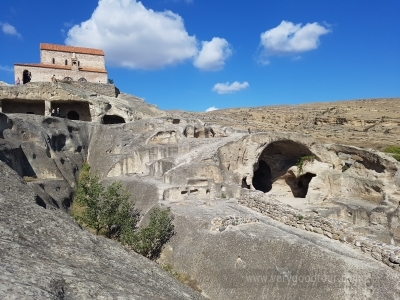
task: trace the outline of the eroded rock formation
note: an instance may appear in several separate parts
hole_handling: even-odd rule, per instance
[[[396,246],[400,241],[400,164],[390,156],[377,151],[335,144],[323,144],[309,136],[296,133],[266,131],[255,133],[228,126],[206,123],[194,116],[159,112],[143,103],[138,106],[125,105],[132,118],[119,122],[81,122],[54,117],[20,114],[0,114],[0,153],[3,190],[0,199],[5,209],[0,210],[0,227],[3,233],[1,262],[0,293],[22,296],[22,286],[34,297],[50,298],[56,290],[72,298],[103,297],[134,297],[146,299],[194,299],[200,296],[183,288],[152,264],[112,242],[94,236],[78,227],[67,214],[80,167],[87,160],[105,184],[119,179],[131,194],[131,200],[144,214],[156,205],[170,206],[175,216],[176,234],[164,249],[160,262],[172,265],[175,271],[189,276],[198,282],[204,296],[214,299],[396,299],[400,296],[400,248]],[[120,94],[122,100],[134,102],[129,95]],[[50,264],[42,266],[48,255]],[[109,108],[110,116],[118,113]],[[35,280],[30,279],[33,274],[39,274]],[[315,278],[313,282],[304,282],[308,278]],[[46,249],[53,249],[46,257]],[[347,123],[341,119],[340,127]]]

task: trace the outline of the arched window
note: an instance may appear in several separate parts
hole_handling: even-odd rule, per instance
[[[78,68],[80,65],[80,61],[78,61]]]
[[[79,114],[75,111],[69,111],[67,114],[67,118],[71,120],[79,120]]]
[[[23,84],[25,84],[31,81],[31,74],[28,70],[24,70],[23,73]]]
[[[78,81],[79,82],[87,82],[87,80],[86,79],[82,77],[83,78],[79,78]]]
[[[68,60],[66,58],[65,62],[65,65],[68,65]]]
[[[55,64],[55,58],[52,58],[52,64]]]
[[[64,77],[64,81],[72,81],[74,80],[70,77]]]

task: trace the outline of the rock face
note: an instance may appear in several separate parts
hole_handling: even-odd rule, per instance
[[[180,112],[185,117],[193,117],[201,119],[203,122],[217,124],[224,126],[233,126],[253,132],[261,131],[294,132],[310,135],[324,143],[336,143],[367,148],[381,149],[389,145],[399,144],[400,122],[400,99],[395,97],[390,99],[371,99],[335,102],[313,103],[291,106],[287,105],[249,108],[243,108],[219,110],[205,113],[192,113]]]
[[[36,204],[34,189],[21,180],[17,173],[0,161],[0,184],[2,188],[0,194],[0,249],[0,298],[5,299],[202,299],[200,295],[177,281],[164,271],[156,264],[133,252],[125,250],[122,246],[115,242],[94,235],[82,229],[66,214],[59,210],[48,210]]]
[[[25,284],[35,297],[55,286],[67,291],[72,298],[127,297],[154,299],[174,299],[199,297],[179,288],[177,282],[163,293],[164,285],[153,287],[151,279],[146,283],[137,276],[145,261],[112,242],[93,236],[79,228],[63,211],[68,211],[79,169],[86,160],[105,184],[118,180],[131,192],[131,201],[145,214],[155,205],[170,206],[175,216],[176,234],[165,248],[160,261],[172,266],[175,271],[197,281],[205,296],[216,299],[398,299],[400,295],[400,248],[396,246],[400,241],[400,162],[380,152],[344,145],[320,143],[310,136],[295,133],[270,131],[254,133],[229,126],[207,123],[188,113],[163,113],[132,96],[121,94],[114,100],[124,102],[131,112],[133,122],[122,124],[108,124],[67,120],[61,118],[21,114],[0,114],[0,150],[5,190],[0,219],[7,247],[3,274],[0,291],[11,287],[10,295],[20,295],[20,285]],[[11,268],[13,264],[26,268],[31,265],[42,273],[56,274],[50,279],[41,274],[35,282]],[[336,120],[317,119],[317,123],[343,127],[346,122],[338,116]],[[167,276],[161,271],[151,271],[154,265],[142,267],[150,276]],[[25,251],[26,255],[17,251],[22,245],[34,245],[42,250]],[[49,268],[38,268],[50,254]],[[57,250],[45,255],[42,247]],[[20,263],[10,258],[18,254]],[[99,280],[89,281],[90,273]],[[133,272],[127,265],[139,266]],[[30,230],[27,236],[22,229]]]
[[[41,82],[37,83],[32,83],[16,86],[0,86],[0,96],[2,112],[9,113],[27,113],[50,116],[52,109],[60,108],[61,112],[61,117],[77,120],[81,120],[102,123],[121,123],[130,122],[139,119],[165,115],[166,114],[155,107],[156,106],[146,104],[143,100],[136,97],[116,92],[114,97],[110,97],[110,87],[102,93],[103,84],[90,90],[81,89],[78,85],[62,82]],[[92,83],[86,83],[92,85],[97,85]],[[111,89],[115,89],[113,85]]]
[[[400,295],[398,283],[400,274],[389,268],[380,266],[373,258],[365,256],[341,243],[324,238],[315,233],[305,232],[293,227],[283,225],[261,215],[254,215],[254,211],[242,207],[233,200],[223,201],[189,201],[179,205],[175,202],[172,206],[176,216],[177,234],[163,252],[162,261],[173,262],[175,268],[196,278],[200,285],[211,299],[397,299]],[[230,225],[217,228],[213,227],[212,223],[222,224],[224,219],[230,220]],[[250,216],[257,217],[257,221],[252,220]]]

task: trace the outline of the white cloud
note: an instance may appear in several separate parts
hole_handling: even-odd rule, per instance
[[[281,24],[276,27],[266,31],[261,34],[261,40],[260,44],[264,47],[264,55],[270,56],[270,55],[293,54],[299,53],[312,50],[318,48],[320,36],[329,33],[330,29],[321,25],[316,22],[312,23],[308,23],[302,27],[302,24],[293,24],[292,22],[282,21]]]
[[[3,33],[9,35],[14,35],[20,37],[22,37],[20,33],[19,34],[15,27],[6,22],[5,23],[1,22],[0,21],[0,25]]]
[[[214,111],[219,109],[214,106],[211,106],[213,107],[208,107],[210,108],[206,109],[206,112],[209,112]]]
[[[4,66],[0,65],[0,71],[13,72],[14,72],[14,69],[13,68],[8,66]]]
[[[117,66],[141,69],[154,69],[169,65],[173,65],[194,57],[197,53],[197,42],[195,37],[188,34],[185,29],[183,19],[178,15],[170,11],[158,12],[145,8],[142,3],[135,0],[100,0],[90,19],[72,27],[68,33],[66,44],[100,48],[105,51],[107,62]]]
[[[202,41],[202,49],[198,53],[193,63],[195,67],[203,70],[214,71],[220,70],[224,67],[226,59],[232,55],[232,51],[230,46],[228,42],[222,38],[215,37],[210,41]]]
[[[236,92],[246,88],[250,86],[249,85],[248,82],[238,83],[240,82],[236,81],[231,84],[229,82],[225,83],[219,83],[215,84],[212,90],[218,93],[219,94],[224,94]]]
[[[107,63],[115,66],[146,70],[155,69],[184,62],[188,60],[193,60],[196,67],[205,70],[217,70],[224,68],[224,60],[232,54],[227,40],[220,38],[214,38],[209,42],[199,42],[194,35],[189,35],[185,28],[183,19],[178,15],[168,10],[161,12],[148,9],[140,2],[136,0],[100,0],[90,19],[72,27],[68,32],[65,42],[68,45],[90,47],[104,49]],[[184,0],[190,4],[193,0]],[[197,47],[201,44],[203,46],[201,50]]]

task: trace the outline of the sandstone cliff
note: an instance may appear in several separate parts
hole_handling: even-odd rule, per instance
[[[68,215],[78,172],[83,162],[87,160],[105,184],[119,179],[131,193],[131,200],[144,214],[155,205],[170,206],[175,216],[176,234],[165,248],[159,262],[170,265],[176,272],[187,275],[197,282],[205,297],[216,299],[400,299],[400,248],[396,246],[400,241],[400,163],[390,156],[375,150],[368,150],[352,146],[322,143],[311,136],[297,133],[249,129],[239,122],[233,127],[234,112],[214,112],[210,114],[159,112],[139,99],[121,93],[116,99],[122,99],[137,118],[123,124],[75,121],[56,117],[20,114],[0,114],[0,150],[1,192],[0,228],[2,234],[0,294],[14,298],[84,299],[88,298],[195,299],[201,296],[185,288],[158,267],[111,241],[95,236],[80,228]],[[312,122],[338,128],[346,123],[343,119],[325,121],[314,118]],[[27,100],[23,93],[18,99]]]
[[[400,99],[395,97],[390,99],[371,99],[347,101],[313,103],[300,105],[284,106],[272,106],[248,108],[227,109],[198,114],[182,112],[184,116],[188,115],[200,119],[205,122],[216,123],[225,126],[235,126],[245,130],[257,131],[294,132],[310,135],[323,143],[336,143],[368,148],[381,149],[389,145],[400,144]]]

